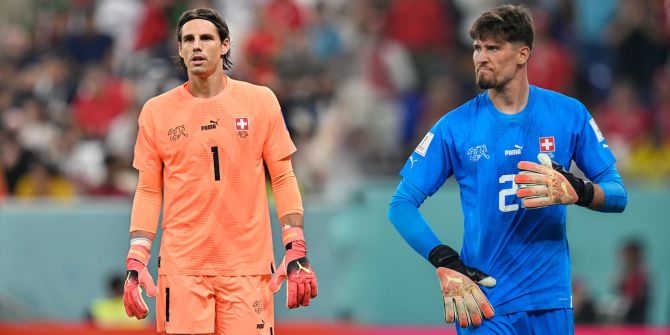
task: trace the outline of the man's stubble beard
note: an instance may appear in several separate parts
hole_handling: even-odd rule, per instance
[[[496,83],[494,79],[485,79],[480,76],[476,76],[476,84],[480,89],[484,90],[494,88],[496,87]]]

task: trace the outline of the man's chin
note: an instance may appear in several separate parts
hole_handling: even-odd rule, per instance
[[[494,87],[495,86],[493,82],[494,81],[486,80],[476,80],[476,83],[479,88],[483,90],[489,89]]]

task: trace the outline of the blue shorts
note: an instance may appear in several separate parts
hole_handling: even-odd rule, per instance
[[[487,335],[491,334],[500,335],[570,335],[574,335],[574,322],[572,309],[552,309],[546,310],[527,311],[495,316],[490,320],[484,320],[480,327],[463,329],[457,326],[457,333],[460,335]]]

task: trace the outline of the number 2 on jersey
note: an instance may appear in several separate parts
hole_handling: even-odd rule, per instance
[[[211,149],[213,161],[214,175],[214,179],[217,181],[221,180],[220,179],[219,157],[218,150],[218,146],[212,146]]]
[[[516,192],[519,186],[514,182],[514,174],[506,174],[508,175],[503,175],[499,177],[499,183],[504,184],[511,181],[512,185],[511,188],[505,188],[499,191],[499,210],[503,212],[508,212],[515,211],[519,209],[519,205],[515,203],[513,204],[506,204],[506,196],[516,196]]]

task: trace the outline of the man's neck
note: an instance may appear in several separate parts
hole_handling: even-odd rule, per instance
[[[527,77],[523,77],[521,78],[515,78],[502,87],[489,89],[488,92],[490,98],[495,107],[501,112],[505,114],[516,114],[522,111],[527,106],[529,95],[529,83]]]
[[[205,77],[202,77],[193,75],[189,75],[189,91],[194,97],[201,98],[209,98],[214,96],[220,93],[224,88],[227,81],[224,81],[224,75],[223,71],[217,71]]]

